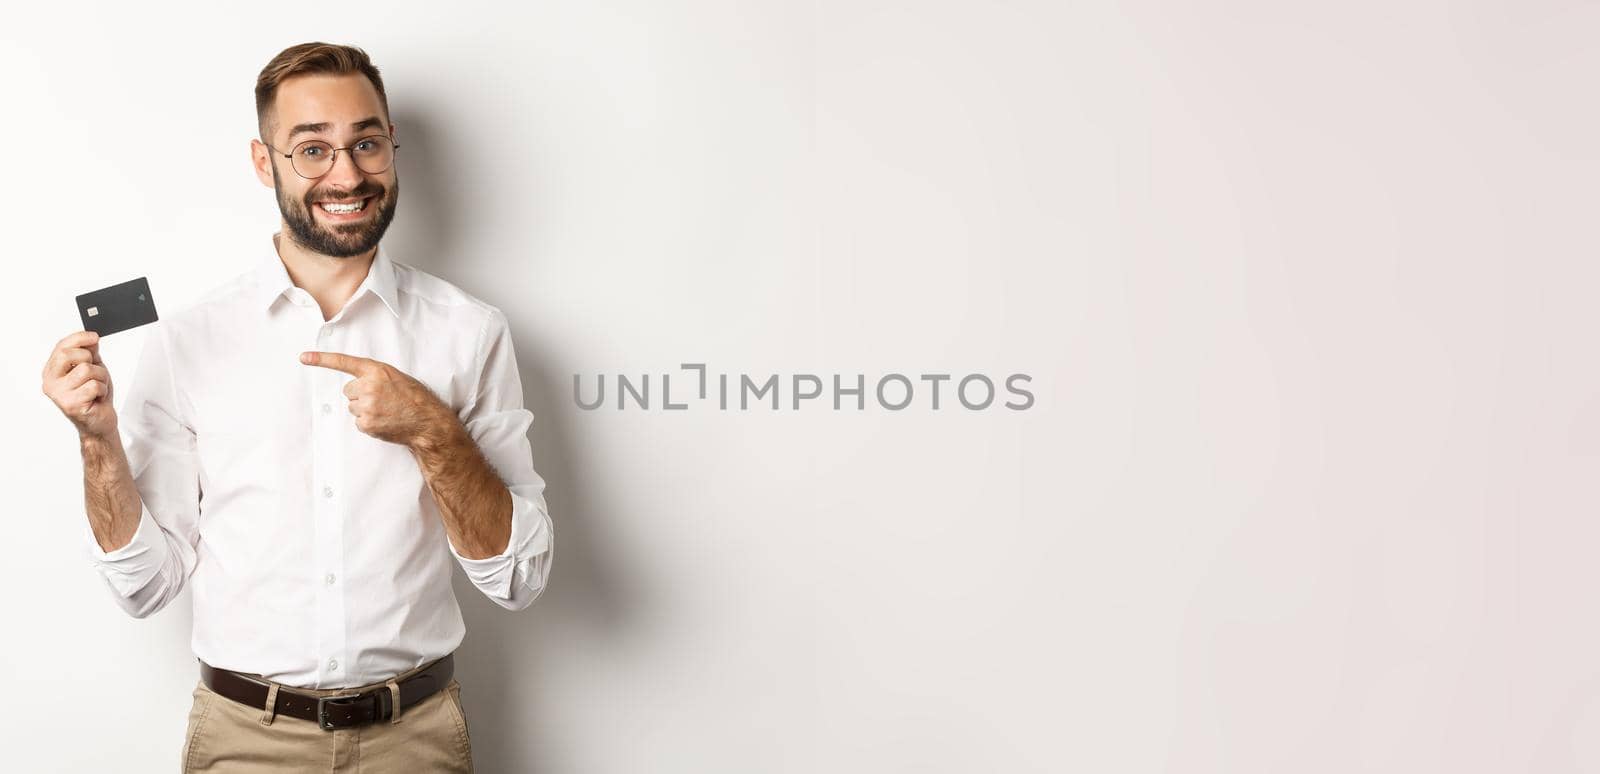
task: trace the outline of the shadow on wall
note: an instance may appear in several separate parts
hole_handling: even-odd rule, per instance
[[[526,407],[536,415],[530,432],[535,468],[547,483],[545,494],[555,528],[555,552],[548,587],[529,609],[513,612],[497,606],[472,585],[458,565],[452,579],[468,631],[459,651],[457,672],[473,742],[475,768],[488,772],[563,771],[575,757],[563,754],[561,740],[541,737],[545,713],[555,714],[561,709],[543,689],[545,677],[563,666],[553,660],[558,654],[581,652],[578,641],[615,641],[626,625],[628,594],[613,581],[620,576],[605,565],[603,547],[591,530],[598,509],[574,463],[569,411],[563,411],[568,381],[548,368],[551,363],[537,331],[530,329],[511,298],[496,297],[492,288],[469,287],[458,269],[472,262],[491,262],[495,271],[511,275],[536,271],[536,256],[461,255],[457,251],[466,203],[479,187],[463,165],[449,163],[451,145],[429,123],[423,110],[396,108],[394,121],[402,150],[401,204],[385,243],[392,246],[397,259],[440,277],[504,310],[510,322]]]

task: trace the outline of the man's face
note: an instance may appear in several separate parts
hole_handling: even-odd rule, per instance
[[[376,173],[363,172],[348,149],[337,151],[332,169],[314,180],[300,176],[286,157],[307,140],[321,140],[333,148],[347,148],[359,139],[377,134],[393,137],[394,128],[372,83],[361,74],[300,76],[284,81],[279,87],[266,130],[272,134],[267,139],[280,153],[271,151],[259,142],[252,142],[258,178],[274,187],[282,216],[292,239],[313,252],[335,257],[349,257],[364,254],[376,246],[394,217],[399,192],[395,167]],[[329,212],[324,203],[339,205],[358,204],[361,208],[351,213]]]

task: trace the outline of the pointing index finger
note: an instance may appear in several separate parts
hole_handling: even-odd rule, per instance
[[[369,372],[376,362],[370,359],[341,353],[313,351],[301,353],[300,360],[304,364],[329,368],[347,373],[359,377]]]

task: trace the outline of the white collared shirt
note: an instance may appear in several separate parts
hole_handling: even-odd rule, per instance
[[[379,682],[452,652],[464,638],[465,627],[451,584],[452,555],[478,589],[502,607],[520,611],[543,592],[553,560],[553,527],[526,435],[534,416],[525,407],[507,320],[502,312],[433,275],[391,260],[381,243],[367,276],[343,308],[326,322],[312,296],[292,283],[275,249],[264,250],[259,265],[152,326],[131,385],[118,385],[120,434],[143,506],[136,534],[128,545],[103,553],[84,519],[89,554],[123,609],[140,619],[165,607],[188,582],[193,594],[193,654],[209,664],[307,688],[349,687]],[[440,512],[410,450],[358,431],[342,388],[354,376],[298,362],[301,351],[337,351],[383,361],[420,380],[452,407],[512,494],[511,540],[498,557],[466,559],[447,538]]]

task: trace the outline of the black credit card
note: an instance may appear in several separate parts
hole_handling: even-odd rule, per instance
[[[94,331],[103,336],[154,322],[158,319],[156,310],[146,277],[131,280],[76,296],[76,301],[85,330]]]

